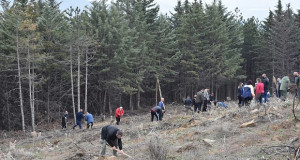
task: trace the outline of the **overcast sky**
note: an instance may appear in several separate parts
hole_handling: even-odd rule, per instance
[[[249,18],[253,16],[259,19],[259,20],[263,20],[268,16],[269,10],[274,10],[276,5],[277,5],[278,0],[222,0],[222,3],[227,7],[228,11],[234,11],[237,6],[245,19]],[[174,12],[174,8],[176,5],[178,0],[155,0],[160,7],[160,11],[163,13],[169,13],[169,11]],[[61,8],[64,9],[69,8],[67,7],[71,6],[75,7],[78,6],[83,9],[85,5],[89,5],[92,0],[60,0],[62,1]],[[285,8],[286,8],[286,4],[290,3],[292,8],[295,12],[300,9],[300,0],[281,0],[284,7]],[[213,2],[213,0],[201,0],[205,3],[209,4]],[[190,0],[190,2],[194,1],[195,0]]]

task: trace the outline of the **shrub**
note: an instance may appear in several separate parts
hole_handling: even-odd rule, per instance
[[[149,143],[148,146],[149,151],[150,155],[150,159],[161,160],[165,160],[167,159],[168,149],[167,145],[163,140],[158,137],[153,137],[155,138],[151,138]]]

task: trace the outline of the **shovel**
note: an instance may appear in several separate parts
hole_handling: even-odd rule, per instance
[[[108,144],[107,145],[113,150],[115,150],[120,153],[130,158],[133,158],[131,156],[123,152],[120,151],[122,150],[116,149],[115,149]]]

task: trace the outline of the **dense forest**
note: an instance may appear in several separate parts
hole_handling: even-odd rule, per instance
[[[280,0],[275,8],[263,22],[254,17],[245,20],[237,8],[234,12],[229,12],[220,0],[209,4],[203,4],[202,0],[187,1],[179,1],[170,14],[159,14],[159,7],[154,0],[119,0],[114,3],[109,3],[105,0],[91,2],[91,5],[82,10],[78,8],[60,9],[60,3],[55,0],[17,0],[13,1],[1,0],[2,11],[0,13],[0,94],[1,130],[35,130],[42,124],[47,124],[59,119],[64,110],[69,110],[71,118],[81,108],[97,115],[104,114],[111,115],[116,107],[122,105],[128,113],[155,105],[161,96],[165,98],[166,103],[179,102],[186,96],[191,96],[202,88],[209,87],[218,100],[223,100],[227,97],[235,98],[237,84],[249,79],[254,80],[265,72],[269,78],[290,75],[295,71],[299,71],[300,45],[300,10],[295,14],[289,4],[283,5]]]

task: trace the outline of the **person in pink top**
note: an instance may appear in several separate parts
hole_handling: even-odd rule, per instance
[[[257,80],[256,87],[256,101],[259,101],[260,105],[262,102],[262,97],[264,93],[264,85],[259,77],[258,79],[257,77],[256,82]]]

